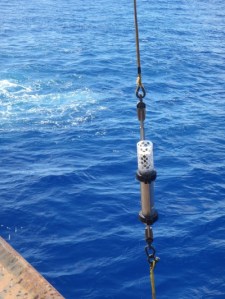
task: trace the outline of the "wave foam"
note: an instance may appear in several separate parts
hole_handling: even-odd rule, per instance
[[[41,86],[40,84],[38,90],[35,83],[33,86],[24,86],[17,83],[6,80],[0,80],[0,125],[6,126],[11,125],[18,127],[35,126],[53,126],[62,127],[75,126],[82,123],[88,122],[94,118],[97,111],[104,110],[102,105],[98,105],[97,99],[102,99],[91,90],[87,89],[72,91],[71,90],[67,91],[60,91],[58,87],[55,93],[46,89],[46,86]]]

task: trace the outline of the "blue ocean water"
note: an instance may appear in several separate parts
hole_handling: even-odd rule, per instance
[[[144,226],[138,220],[140,205],[139,183],[135,180],[136,162],[136,143],[139,139],[139,126],[136,114],[136,61],[133,14],[133,1],[35,0],[1,0],[0,37],[0,178],[0,234],[55,286],[66,299],[83,298],[150,298],[149,268],[144,251]],[[155,164],[158,175],[155,187],[155,202],[160,218],[153,226],[155,247],[160,260],[155,270],[156,298],[201,299],[225,298],[225,149],[225,44],[225,2],[221,0],[163,0],[155,1],[139,0],[138,7],[142,71],[146,92],[147,115],[145,123],[147,138],[153,141]]]

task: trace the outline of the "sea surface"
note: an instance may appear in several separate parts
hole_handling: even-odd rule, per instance
[[[76,0],[1,0],[0,19],[0,234],[36,268],[66,299],[151,298],[148,263],[145,254],[144,225],[139,222],[140,198],[139,182],[134,178],[137,167],[136,145],[140,137],[136,109],[137,99],[135,95],[137,71],[134,26],[133,1],[123,0],[118,1],[104,0],[88,1]],[[142,73],[142,78],[147,94],[145,100],[147,111],[145,126],[146,138],[154,142],[154,162],[158,174],[155,186],[155,204],[160,217],[153,226],[155,247],[160,260],[155,270],[155,278],[157,299],[225,299],[225,2],[221,0],[138,0],[138,12]]]

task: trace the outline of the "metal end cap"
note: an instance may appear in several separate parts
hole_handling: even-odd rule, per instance
[[[139,182],[144,182],[145,184],[149,184],[154,181],[155,181],[157,176],[157,172],[155,170],[151,170],[149,173],[145,174],[140,174],[140,173],[137,169],[136,176],[137,180],[141,181]]]
[[[142,211],[139,212],[139,220],[143,223],[148,224],[146,225],[151,225],[158,220],[158,213],[155,209],[154,212],[152,215],[148,216],[144,216],[142,213]]]

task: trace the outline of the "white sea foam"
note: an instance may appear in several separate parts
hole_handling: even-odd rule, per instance
[[[0,80],[0,90],[4,90],[8,88],[9,87],[14,87],[18,85],[7,80]]]
[[[94,118],[97,111],[100,111],[105,109],[103,105],[97,105],[101,100],[101,98],[89,89],[78,90],[65,92],[60,92],[60,90],[56,90],[56,92],[46,92],[46,86],[39,86],[38,91],[36,88],[36,84],[34,83],[30,86],[26,86],[12,81],[4,80],[0,80],[0,123],[5,126],[7,124],[26,127],[28,124],[34,126],[38,125],[45,126],[50,126],[54,125],[57,127],[63,127],[74,126],[81,123],[88,122]]]
[[[7,80],[0,80],[0,96],[4,96],[6,98],[12,98],[16,96],[16,95],[20,96],[26,93],[27,94],[33,91],[31,87],[27,87],[17,83],[18,82],[14,82]]]

